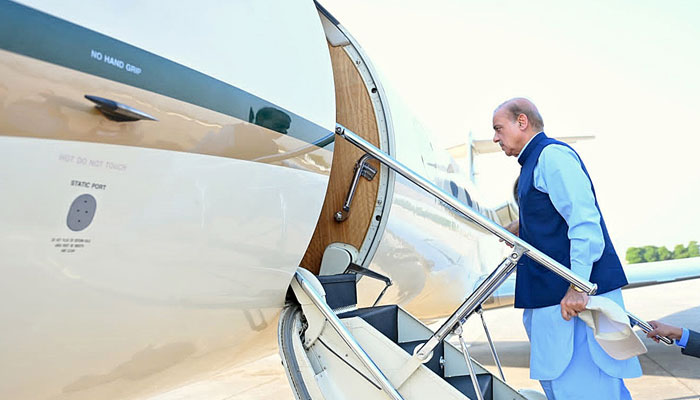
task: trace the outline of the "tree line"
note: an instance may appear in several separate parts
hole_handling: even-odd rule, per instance
[[[676,245],[672,252],[664,246],[659,247],[653,246],[633,247],[629,247],[626,252],[626,259],[629,264],[641,263],[695,257],[700,257],[700,247],[697,241],[690,241],[687,247],[680,244]]]

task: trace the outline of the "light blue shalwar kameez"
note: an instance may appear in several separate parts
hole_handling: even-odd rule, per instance
[[[602,349],[595,339],[592,329],[577,317],[567,321],[562,318],[560,305],[524,310],[523,322],[531,343],[530,378],[539,380],[549,400],[564,400],[587,399],[605,400],[632,399],[622,379],[638,377],[643,373],[637,357],[622,361],[613,359]],[[534,184],[536,189],[548,194],[554,206],[567,223],[570,242],[571,270],[579,276],[589,280],[593,263],[601,257],[604,247],[604,241],[600,224],[600,214],[595,205],[595,199],[590,187],[590,181],[581,168],[578,157],[572,150],[564,146],[554,144],[543,148],[534,171]],[[624,308],[621,290],[617,289],[600,295],[611,299]]]

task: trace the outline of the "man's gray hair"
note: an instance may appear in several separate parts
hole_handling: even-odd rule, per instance
[[[542,118],[534,103],[527,99],[523,98],[514,98],[504,102],[496,108],[496,112],[503,107],[510,114],[513,121],[516,121],[520,114],[527,116],[529,122],[535,132],[543,131],[544,127],[544,123]]]

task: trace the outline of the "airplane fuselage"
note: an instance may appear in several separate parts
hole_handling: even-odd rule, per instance
[[[344,242],[357,248],[357,263],[390,276],[395,281],[383,301],[400,303],[423,318],[446,316],[498,260],[502,252],[497,241],[455,216],[447,207],[382,168],[373,182],[361,182],[349,220],[338,224],[330,218],[344,198],[358,153],[346,143],[328,142],[337,121],[373,137],[376,144],[478,209],[476,198],[457,172],[445,176],[423,131],[408,119],[396,95],[385,92],[362,51],[349,36],[334,43],[332,21],[308,1],[241,2],[127,6],[110,2],[93,3],[30,1],[0,3],[0,230],[2,322],[0,398],[142,398],[208,378],[275,349],[276,318],[298,265],[318,273],[323,251],[329,243]],[[360,300],[370,303],[380,288],[366,279],[360,282]],[[119,107],[96,103],[85,96],[109,100]]]

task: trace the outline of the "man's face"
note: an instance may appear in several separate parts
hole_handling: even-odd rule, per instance
[[[510,114],[504,109],[499,109],[494,113],[493,120],[493,124],[494,134],[493,141],[501,146],[501,148],[507,156],[518,156],[524,144],[523,142],[524,132],[519,127],[518,121],[512,120]]]

